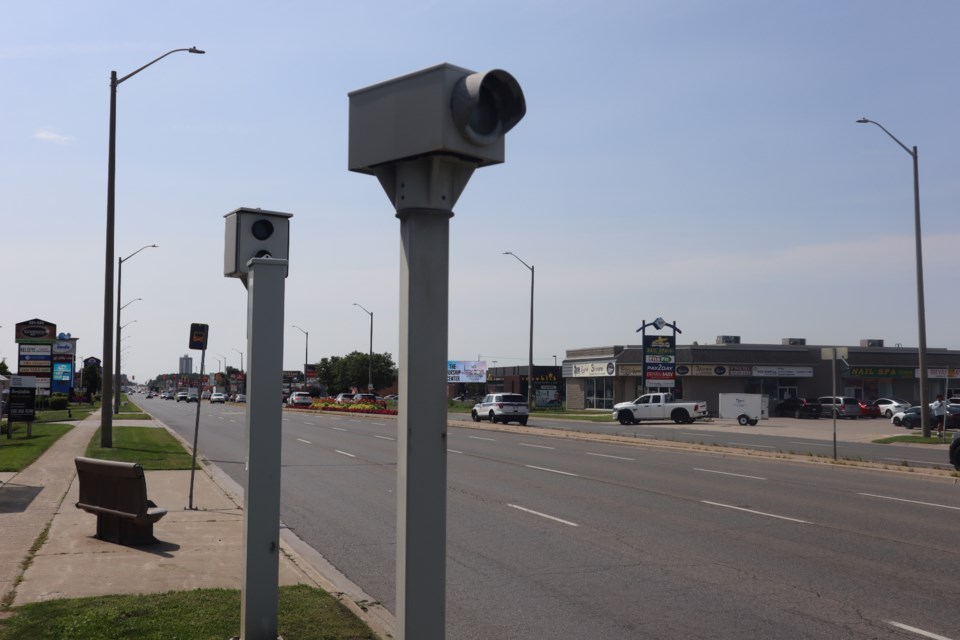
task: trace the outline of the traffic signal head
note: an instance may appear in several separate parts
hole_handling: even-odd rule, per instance
[[[225,215],[224,276],[229,277],[245,278],[248,271],[248,261],[254,258],[270,258],[278,260],[287,260],[289,251],[289,219],[292,214],[248,208],[240,208]]]
[[[434,154],[453,156],[479,166],[504,162],[504,135],[522,119],[526,111],[525,100],[518,82],[507,71],[499,70],[477,73],[449,64],[442,64],[350,93],[349,151],[348,168],[353,171],[372,174],[377,167]]]

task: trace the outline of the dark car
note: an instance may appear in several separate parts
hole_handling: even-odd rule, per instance
[[[949,458],[956,470],[960,471],[960,432],[955,432],[949,450]]]
[[[905,412],[901,419],[901,426],[910,429],[918,428],[921,426],[920,407],[913,407]],[[960,428],[960,405],[946,405],[946,415],[945,428],[950,429],[955,429]],[[932,428],[934,428],[936,421],[932,413],[928,411],[928,424]]]
[[[783,417],[806,418],[819,419],[822,413],[822,406],[815,398],[801,398],[794,397],[784,399],[775,409],[776,415]]]

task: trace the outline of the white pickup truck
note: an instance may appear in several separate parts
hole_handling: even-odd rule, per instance
[[[617,403],[613,409],[612,418],[624,425],[634,424],[644,420],[673,420],[676,424],[692,423],[696,420],[709,416],[706,401],[686,402],[675,401],[673,395],[669,393],[651,393],[640,396],[631,402]]]

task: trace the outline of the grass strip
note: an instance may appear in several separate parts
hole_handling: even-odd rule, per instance
[[[114,426],[112,434],[112,448],[104,448],[100,446],[100,429],[97,430],[87,447],[85,455],[87,457],[125,462],[138,462],[146,470],[190,470],[191,457],[178,441],[163,428],[131,426]]]
[[[66,600],[51,600],[13,608],[14,616],[0,622],[0,640],[98,640],[109,639],[167,640],[173,638],[180,640],[220,640],[239,635],[241,596],[238,590],[204,589],[157,594],[109,596]],[[286,640],[376,640],[374,633],[334,598],[322,590],[307,585],[281,586],[279,593],[278,631]]]
[[[902,443],[925,444],[946,445],[951,444],[952,434],[945,435],[943,438],[935,435],[925,438],[919,434],[915,435],[905,435],[891,436],[871,441],[879,444]]]
[[[38,458],[55,442],[63,435],[71,429],[72,425],[60,424],[40,424],[34,423],[32,430],[32,437],[27,437],[27,424],[14,422],[13,439],[7,439],[6,434],[0,436],[0,471],[7,472],[17,472],[21,471]]]

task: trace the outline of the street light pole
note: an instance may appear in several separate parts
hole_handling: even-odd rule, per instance
[[[370,335],[369,348],[368,371],[368,392],[373,392],[372,373],[372,365],[373,351],[372,347],[373,341],[373,313],[357,303],[352,303],[360,308],[370,316]]]
[[[918,327],[919,340],[918,355],[920,394],[920,402],[921,408],[920,415],[922,434],[925,438],[930,437],[930,426],[927,415],[928,409],[927,396],[928,374],[926,362],[926,331],[923,276],[922,249],[918,161],[918,148],[914,145],[911,150],[879,123],[863,117],[856,123],[870,123],[876,125],[882,130],[911,156],[913,161],[915,241],[916,275]]]
[[[307,390],[307,372],[309,360],[309,332],[303,329],[296,325],[293,325],[293,327],[301,331],[305,336],[305,347],[304,370],[304,389]]]
[[[122,286],[122,264],[127,261],[140,252],[147,248],[157,248],[159,245],[153,244],[142,247],[125,258],[119,258],[118,263],[117,288],[117,306],[118,308],[116,322],[116,351],[119,352],[121,337],[120,338],[122,328],[120,324],[122,307],[120,307]],[[115,374],[114,378],[117,382],[118,389],[114,396],[114,414],[119,413],[120,401],[119,387],[121,378],[121,366],[120,357],[116,358]]]
[[[118,79],[116,71],[111,71],[108,155],[108,182],[105,254],[103,353],[102,365],[103,373],[102,384],[101,435],[101,448],[112,448],[112,413],[110,409],[113,399],[113,382],[112,378],[113,360],[113,279],[115,208],[116,105],[117,87],[123,82],[172,53],[183,51],[200,54],[206,53],[194,47],[171,50],[123,77]]]
[[[517,259],[523,265],[530,270],[531,276],[530,307],[529,347],[528,362],[528,406],[531,410],[534,406],[533,359],[534,312],[534,289],[535,267],[526,263],[513,252],[507,251],[503,255],[510,255]]]
[[[243,352],[235,348],[232,349],[240,355],[240,374],[241,384],[237,385],[239,386],[245,394],[246,391],[246,378],[244,374],[243,361]]]

